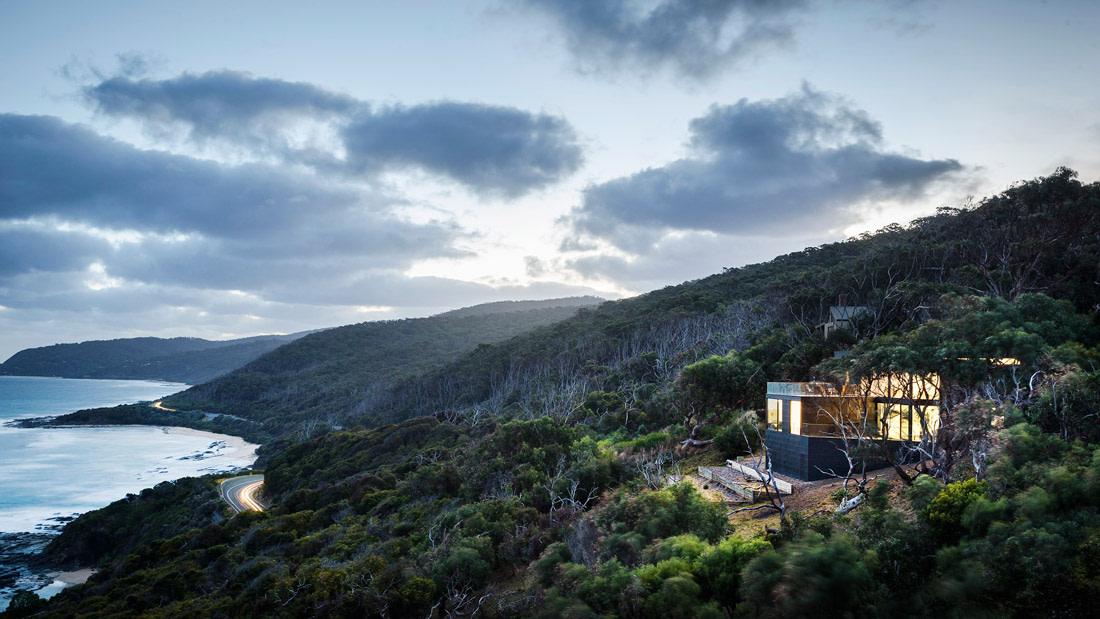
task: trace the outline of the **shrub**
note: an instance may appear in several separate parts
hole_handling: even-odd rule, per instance
[[[923,511],[922,516],[928,524],[934,535],[946,544],[955,543],[960,539],[963,533],[962,518],[964,512],[970,504],[985,494],[986,490],[986,483],[971,479],[946,485],[931,501]]]

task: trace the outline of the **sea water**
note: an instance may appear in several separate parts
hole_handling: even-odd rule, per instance
[[[62,523],[83,512],[96,509],[161,482],[191,476],[242,469],[254,463],[256,446],[235,437],[185,429],[139,426],[47,428],[19,428],[8,424],[13,419],[59,415],[81,409],[155,400],[186,388],[184,384],[152,381],[120,380],[95,380],[0,376],[0,535],[0,555],[6,541],[13,543],[15,533],[56,533]],[[6,606],[13,587],[0,587],[0,611]]]

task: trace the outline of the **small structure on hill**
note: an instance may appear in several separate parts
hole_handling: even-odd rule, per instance
[[[870,439],[895,452],[906,445],[933,439],[940,424],[940,381],[937,375],[925,376],[898,373],[883,375],[858,385],[848,384],[840,386],[825,382],[767,382],[767,426],[765,440],[773,470],[803,480],[817,480],[834,476],[829,471],[844,472],[849,470],[849,459],[857,441]],[[881,468],[889,464],[883,459],[875,460],[863,455],[867,469]]]
[[[837,306],[830,306],[828,319],[820,326],[824,332],[824,337],[828,338],[831,333],[838,329],[851,330],[853,322],[859,318],[865,316],[869,316],[871,312],[870,308],[865,306],[852,306],[841,305]]]

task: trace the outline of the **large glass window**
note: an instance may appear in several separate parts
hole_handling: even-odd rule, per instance
[[[921,436],[917,436],[919,425],[920,434],[924,436],[934,436],[940,426],[939,406],[916,406],[914,409],[914,440],[921,438]]]
[[[767,401],[767,423],[768,427],[774,430],[782,430],[782,401],[778,399],[768,398]]]
[[[790,401],[790,430],[791,434],[800,435],[801,431],[802,418],[801,411],[801,401]]]
[[[888,440],[910,440],[910,430],[909,405],[882,403],[877,403],[876,406],[881,430]]]

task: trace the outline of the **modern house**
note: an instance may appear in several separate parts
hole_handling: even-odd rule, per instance
[[[830,476],[823,471],[848,472],[848,462],[842,448],[854,446],[859,437],[885,441],[887,448],[894,452],[904,445],[931,439],[939,427],[940,382],[938,376],[920,376],[908,374],[888,374],[856,385],[850,384],[839,386],[824,382],[767,382],[767,427],[765,440],[774,471],[803,480],[819,480]],[[866,461],[870,469],[888,465],[884,460]]]

